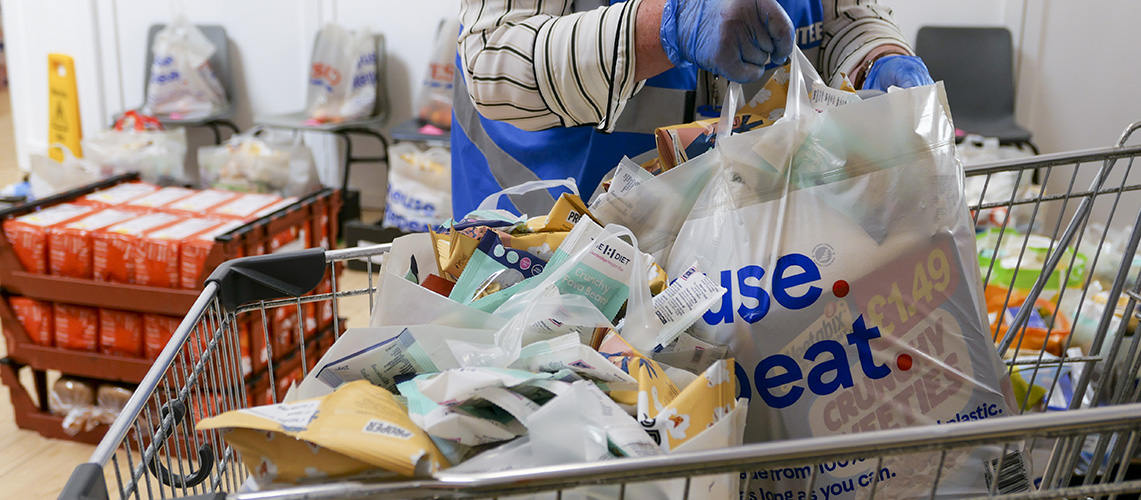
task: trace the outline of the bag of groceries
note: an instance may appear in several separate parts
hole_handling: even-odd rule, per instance
[[[593,212],[603,221],[628,225],[673,276],[695,262],[727,291],[690,331],[696,339],[725,348],[733,358],[742,397],[751,399],[745,442],[771,441],[1000,417],[1011,413],[1009,383],[991,341],[976,258],[974,228],[963,197],[962,170],[955,153],[953,126],[941,84],[904,90],[822,111],[809,96],[822,92],[823,82],[801,53],[795,51],[784,117],[770,126],[732,136],[719,135],[715,149],[621,193],[610,193]],[[937,473],[944,477],[942,495],[981,495],[987,491],[984,469],[1002,450],[984,447],[947,455],[945,463],[936,455],[886,458],[877,471],[871,462],[838,462],[822,470],[792,469],[752,474],[747,497],[855,499],[867,494],[875,477],[880,497],[908,498],[927,494]],[[726,123],[736,105],[728,103],[722,121]],[[688,182],[704,177],[710,179],[698,189]],[[814,474],[814,490],[806,491],[806,479]],[[663,194],[679,203],[660,204]]]
[[[347,121],[372,116],[376,102],[377,70],[377,46],[374,36],[366,29],[351,32],[336,24],[328,23],[319,34],[312,54],[308,84],[306,111],[311,118],[321,123]]]
[[[82,147],[85,153],[85,158],[99,165],[104,175],[113,175],[133,171],[139,172],[142,180],[159,185],[187,184],[193,180],[185,169],[187,142],[185,129],[164,130],[160,122],[154,117],[132,110],[125,113],[110,130],[100,131],[82,140]]]
[[[424,76],[416,107],[420,121],[446,130],[451,128],[453,97],[453,84],[458,33],[460,26],[458,18],[453,18],[442,20],[437,30],[434,48],[428,68]]]
[[[405,142],[390,147],[388,152],[389,164],[388,192],[383,223],[384,227],[394,227],[406,232],[425,232],[451,218],[451,157],[448,148],[435,146],[423,149],[415,144]]]
[[[209,60],[216,49],[202,31],[182,15],[177,15],[173,21],[156,34],[153,44],[150,78],[147,83],[145,104],[143,109],[146,114],[179,115],[184,118],[207,116],[222,109],[226,104],[226,92],[210,67]]]
[[[200,147],[198,151],[199,177],[202,186],[241,192],[260,193],[272,193],[284,196],[303,196],[321,187],[311,150],[299,140],[285,133],[257,128],[246,133],[236,135],[222,145]]]

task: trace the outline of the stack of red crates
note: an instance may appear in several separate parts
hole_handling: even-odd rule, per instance
[[[224,260],[290,249],[332,245],[337,225],[328,223],[340,207],[339,193],[327,189],[299,199],[267,195],[153,186],[124,176],[0,213],[3,224],[0,245],[0,315],[9,348],[9,360],[0,366],[0,377],[10,387],[19,425],[52,437],[64,437],[56,419],[46,413],[46,378],[38,372],[55,369],[65,374],[110,381],[138,383],[184,317],[209,273]],[[246,322],[240,325],[243,367],[249,382],[267,385],[264,335]],[[270,319],[275,360],[296,345],[298,319],[294,313]],[[315,340],[332,324],[331,311],[323,316],[313,303],[303,307],[304,335]],[[35,404],[18,385],[15,370],[21,365],[33,368],[40,404]],[[96,442],[105,428],[71,438]],[[273,373],[276,379],[287,378],[292,373]]]

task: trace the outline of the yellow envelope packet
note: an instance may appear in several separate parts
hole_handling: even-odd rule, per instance
[[[718,421],[730,414],[736,406],[737,387],[733,367],[734,359],[730,358],[715,362],[660,410],[652,414],[651,419],[639,418],[643,425],[653,437],[657,431],[663,450],[670,451],[712,426]]]
[[[526,222],[526,231],[535,233],[540,232],[569,232],[580,219],[584,216],[594,219],[583,200],[577,195],[563,192],[548,214],[549,215],[533,217]]]
[[[225,440],[239,452],[246,467],[262,484],[276,481],[293,482],[306,478],[336,477],[358,474],[378,468],[405,477],[427,477],[448,464],[430,439],[409,417],[405,408],[399,404],[390,392],[363,380],[345,383],[329,395],[292,403],[263,406],[227,412],[198,422],[196,430],[221,429]]]
[[[454,282],[458,280],[468,262],[478,247],[479,240],[461,232],[453,230],[448,234],[430,232],[440,274],[444,278]]]
[[[655,415],[678,395],[679,390],[667,375],[664,369],[655,361],[642,357],[625,357],[618,365],[638,381],[638,391],[612,391],[608,394],[616,402],[632,406],[637,405],[640,417],[644,412],[649,415]]]

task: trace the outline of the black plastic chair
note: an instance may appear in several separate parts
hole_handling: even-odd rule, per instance
[[[1039,149],[1031,142],[1032,133],[1019,125],[1014,119],[1015,95],[1013,72],[1013,47],[1010,32],[1005,28],[967,27],[939,27],[925,26],[919,30],[915,47],[916,52],[925,62],[933,79],[944,83],[956,127],[968,133],[997,138],[1003,145],[1027,146],[1037,154]]]
[[[198,25],[198,27],[216,48],[209,61],[210,66],[226,93],[226,103],[223,108],[207,116],[187,118],[173,118],[168,115],[156,115],[157,120],[166,127],[172,126],[181,127],[203,127],[210,128],[214,134],[215,144],[221,144],[222,140],[221,126],[230,129],[234,135],[240,132],[239,127],[230,120],[234,116],[233,100],[232,72],[228,38],[224,28],[218,25]],[[149,28],[146,46],[147,50],[145,64],[144,94],[152,73],[154,40],[158,32],[165,28],[164,24],[156,24]]]

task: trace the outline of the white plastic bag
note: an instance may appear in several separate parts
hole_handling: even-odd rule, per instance
[[[390,147],[388,153],[389,167],[388,193],[383,223],[384,227],[394,227],[406,232],[424,232],[443,223],[452,217],[451,208],[451,159],[449,149],[441,147],[433,147],[423,150],[413,143],[401,143]]]
[[[185,168],[187,141],[185,129],[164,130],[154,117],[141,115],[134,111],[127,111],[112,129],[100,131],[82,140],[82,146],[86,159],[99,165],[104,176],[134,171],[139,172],[142,180],[160,185],[185,184],[193,180]]]
[[[31,155],[30,162],[29,182],[32,194],[32,199],[38,199],[95,182],[104,177],[102,168],[96,163],[89,160],[73,156],[69,148],[61,144],[52,144],[53,148],[58,147],[63,153],[63,162],[58,162],[46,155],[36,154]]]
[[[437,31],[433,53],[423,80],[416,107],[420,120],[446,130],[451,127],[455,62],[458,34],[460,26],[458,18],[452,17],[441,22]]]
[[[668,250],[667,270],[672,276],[696,262],[728,291],[694,326],[694,337],[713,344],[729,346],[742,396],[750,398],[746,442],[761,442],[1010,415],[1009,385],[988,333],[972,223],[962,195],[962,171],[954,151],[953,130],[942,87],[925,85],[816,113],[807,92],[820,78],[799,51],[795,52],[785,116],[771,127],[718,139],[716,149],[674,169],[716,166]],[[869,474],[879,478],[877,494],[888,499],[924,495],[934,479],[938,457],[912,456],[885,460],[879,472],[865,461],[817,471],[814,491],[806,492],[804,479],[753,479],[745,496],[785,493],[848,500],[866,495],[868,485],[849,483]],[[978,495],[987,491],[982,467],[1002,450],[982,447],[946,456],[941,492],[948,495]],[[633,188],[623,200],[636,208],[646,200],[628,196],[662,187],[656,178]],[[640,239],[669,232],[644,225],[634,230]]]
[[[176,15],[173,21],[156,34],[152,49],[153,55],[150,79],[147,83],[146,100],[143,110],[147,114],[180,115],[185,118],[208,115],[222,109],[226,103],[225,91],[208,63],[216,48],[197,27],[182,15]]]
[[[199,177],[202,186],[242,192],[275,193],[284,196],[304,196],[321,186],[312,154],[307,146],[300,143],[299,138],[291,139],[283,134],[260,129],[256,129],[233,137],[222,145],[200,147],[198,151]]]
[[[320,122],[346,121],[372,116],[376,101],[377,71],[377,58],[375,37],[366,29],[352,32],[330,22],[318,35],[311,61],[306,110],[310,117]]]

